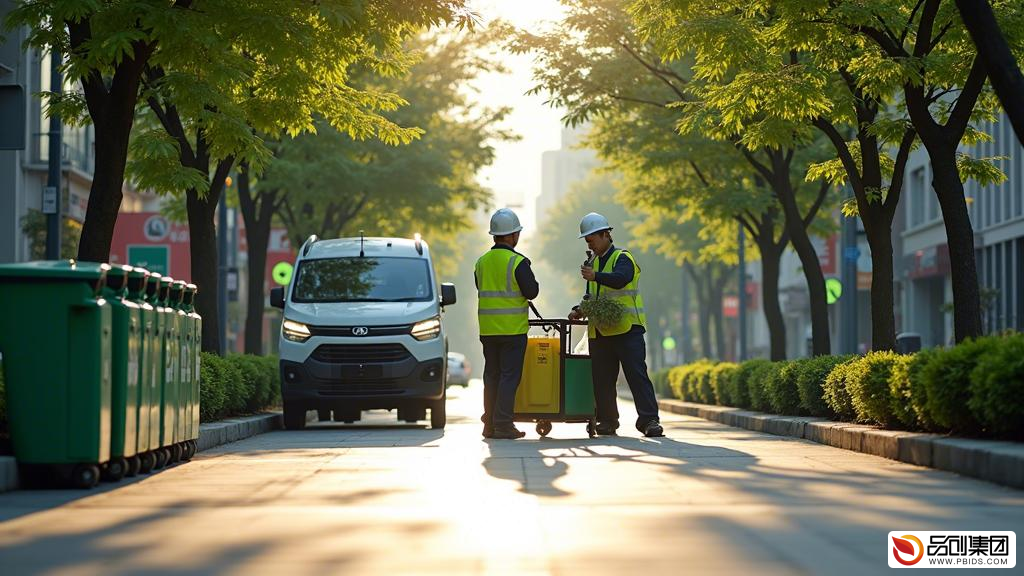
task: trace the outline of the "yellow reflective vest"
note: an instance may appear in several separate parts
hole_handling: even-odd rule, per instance
[[[479,258],[475,265],[475,273],[478,291],[478,319],[481,336],[502,335],[519,335],[528,333],[528,301],[522,294],[515,277],[515,269],[526,257],[511,250],[501,249],[492,249]]]
[[[632,280],[621,289],[614,289],[592,281],[587,282],[588,293],[595,297],[601,295],[618,301],[623,305],[624,313],[621,319],[614,327],[602,329],[600,333],[604,336],[613,336],[626,333],[635,325],[646,327],[646,319],[642,297],[639,292],[640,268],[631,254],[626,250],[616,249],[598,272],[610,273],[614,270],[614,266],[618,258],[623,257],[629,258],[634,267],[634,274]],[[591,339],[597,336],[597,331],[591,323],[588,327],[588,335]]]

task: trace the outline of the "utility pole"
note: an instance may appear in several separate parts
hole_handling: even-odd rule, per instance
[[[681,340],[678,347],[681,361],[684,364],[692,360],[689,356],[691,338],[689,321],[690,315],[689,306],[690,302],[689,291],[689,280],[684,263],[680,269],[682,273],[682,285],[681,294],[682,298],[681,313],[682,317],[681,336]]]
[[[219,345],[221,356],[227,353],[227,314],[228,300],[227,296],[228,246],[228,222],[226,201],[227,191],[231,184],[230,176],[227,178],[218,205],[217,239],[218,243],[218,305],[219,337]]]
[[[746,281],[745,242],[745,231],[742,223],[738,223],[738,269],[739,273],[738,282],[738,321],[739,343],[738,361],[742,362],[747,359],[747,304]]]
[[[859,250],[857,240],[858,235],[857,216],[844,216],[842,232],[842,261],[841,280],[843,287],[840,297],[841,323],[841,344],[842,352],[846,354],[856,354],[858,350],[857,284],[857,260],[859,256]]]
[[[46,248],[45,255],[48,260],[60,259],[61,245],[61,181],[62,159],[62,123],[58,114],[51,114],[49,121],[48,144],[48,174],[47,183],[43,190],[42,201],[42,212],[46,214],[47,226]],[[61,53],[55,46],[51,46],[50,61],[51,92],[58,94],[62,93]]]

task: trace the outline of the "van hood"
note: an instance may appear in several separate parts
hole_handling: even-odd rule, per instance
[[[322,303],[299,303],[289,302],[285,316],[294,321],[316,326],[351,326],[355,325],[376,326],[389,326],[414,323],[433,317],[439,313],[439,304],[435,301],[427,302],[354,302]]]

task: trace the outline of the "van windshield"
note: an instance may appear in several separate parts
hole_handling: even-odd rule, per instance
[[[292,301],[302,303],[325,302],[396,302],[431,301],[433,292],[431,277],[426,259],[393,257],[381,258],[359,257],[336,258],[305,260],[299,265],[292,294]]]

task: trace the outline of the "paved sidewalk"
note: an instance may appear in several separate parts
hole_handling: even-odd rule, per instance
[[[668,438],[646,439],[627,429],[624,437],[588,439],[581,425],[555,424],[551,439],[539,439],[532,429],[523,441],[480,441],[478,388],[451,391],[449,428],[442,433],[421,426],[395,425],[393,415],[375,415],[363,427],[323,423],[301,432],[272,432],[203,452],[191,462],[154,476],[91,493],[23,491],[0,495],[0,565],[4,574],[422,574],[795,574],[870,574],[887,571],[887,535],[890,530],[1014,530],[1024,536],[1024,492],[929,469],[795,439],[742,430],[686,416],[664,415]],[[632,419],[633,406],[622,402],[623,422]]]

